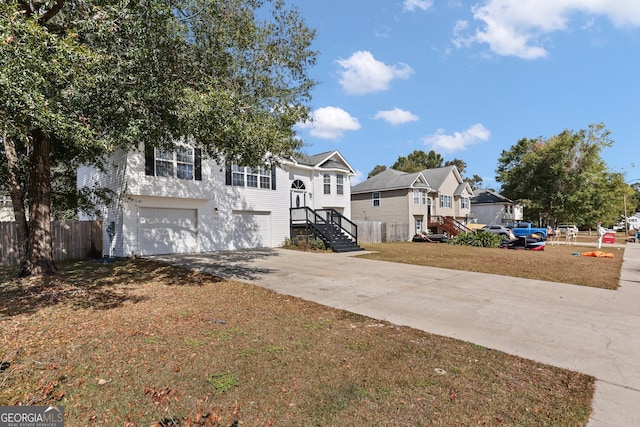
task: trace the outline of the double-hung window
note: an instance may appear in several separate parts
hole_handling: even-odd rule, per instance
[[[440,203],[440,208],[452,208],[452,196],[446,195],[440,195],[439,199]]]
[[[275,169],[273,168],[270,170],[262,168],[257,168],[235,165],[227,166],[226,183],[228,185],[252,188],[269,189],[275,190],[275,183],[274,178]]]
[[[240,186],[244,187],[245,185],[245,167],[242,167],[237,165],[233,165],[232,167],[231,178],[231,185],[236,186]]]
[[[344,175],[342,174],[337,174],[336,177],[336,193],[339,195],[343,195],[344,193]]]
[[[201,157],[200,150],[185,146],[178,146],[175,151],[166,151],[161,149],[150,147],[145,147],[145,175],[150,176],[176,178],[186,180],[201,180]]]
[[[416,189],[414,189],[413,192],[413,201],[414,205],[419,205],[420,203],[420,190]]]
[[[372,194],[372,203],[373,207],[379,207],[380,205],[380,192],[375,192],[373,193]]]
[[[421,192],[422,204],[425,205],[427,204],[427,192],[426,190],[422,190]]]
[[[324,174],[323,179],[323,192],[326,196],[327,195],[331,194],[331,178],[329,174]]]
[[[465,197],[462,197],[461,200],[461,208],[464,209],[468,209],[470,204],[470,199]]]
[[[155,176],[168,177],[174,177],[174,152],[169,152],[163,151],[156,149],[155,154]]]
[[[194,175],[194,150],[190,148],[186,147],[178,147],[176,151],[177,178],[183,179],[192,180]]]

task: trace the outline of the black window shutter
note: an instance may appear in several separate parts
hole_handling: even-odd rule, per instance
[[[202,180],[202,154],[201,149],[195,149],[194,152],[194,176],[195,180],[200,181]]]
[[[231,173],[231,166],[230,164],[226,164],[225,173],[225,181],[226,185],[230,185],[232,184]]]
[[[276,169],[275,165],[272,165],[271,170],[271,188],[272,190],[276,190]]]
[[[153,176],[154,174],[155,167],[154,166],[154,148],[149,146],[145,145],[145,175]]]

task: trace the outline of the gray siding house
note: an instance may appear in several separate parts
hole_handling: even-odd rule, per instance
[[[410,173],[389,169],[351,188],[351,214],[353,220],[368,221],[380,221],[389,224],[408,224],[406,240],[410,240],[416,232],[429,230],[436,233],[447,232],[453,234],[466,230],[465,225],[470,216],[470,201],[472,190],[468,183],[464,182],[455,166],[440,168],[428,169],[418,172]]]
[[[474,195],[471,199],[471,204],[474,217],[474,222],[478,224],[495,224],[504,225],[511,222],[520,221],[523,219],[523,206],[518,204],[494,191],[481,189],[474,190]]]

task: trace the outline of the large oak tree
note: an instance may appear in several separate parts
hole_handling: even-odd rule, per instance
[[[219,160],[223,158],[251,166],[273,162],[296,151],[301,144],[294,134],[293,125],[308,118],[310,93],[315,83],[308,76],[308,69],[315,63],[316,53],[309,48],[315,33],[306,26],[297,10],[289,8],[279,0],[41,0],[10,0],[0,3],[0,134],[3,144],[0,152],[2,183],[11,196],[19,232],[21,275],[37,275],[57,272],[52,259],[50,228],[53,168],[63,165],[67,170],[81,164],[99,164],[114,150],[134,150],[142,144],[170,149],[176,141],[187,139],[207,156]]]
[[[622,174],[610,172],[600,154],[603,149],[612,146],[613,142],[610,138],[610,133],[603,124],[591,124],[587,130],[572,131],[566,130],[547,139],[539,138],[533,139],[523,138],[508,150],[503,151],[499,159],[496,179],[502,186],[501,193],[508,198],[523,202],[527,219],[537,222],[541,218],[546,224],[553,225],[559,222],[574,223],[581,226],[595,227],[597,221],[612,222],[622,210],[623,194],[627,189]]]

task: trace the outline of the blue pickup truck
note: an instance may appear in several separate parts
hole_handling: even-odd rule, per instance
[[[546,238],[547,236],[547,228],[537,228],[532,226],[532,223],[528,222],[517,222],[513,223],[507,224],[507,227],[511,229],[516,237],[525,236],[529,236],[533,234],[540,234]]]

